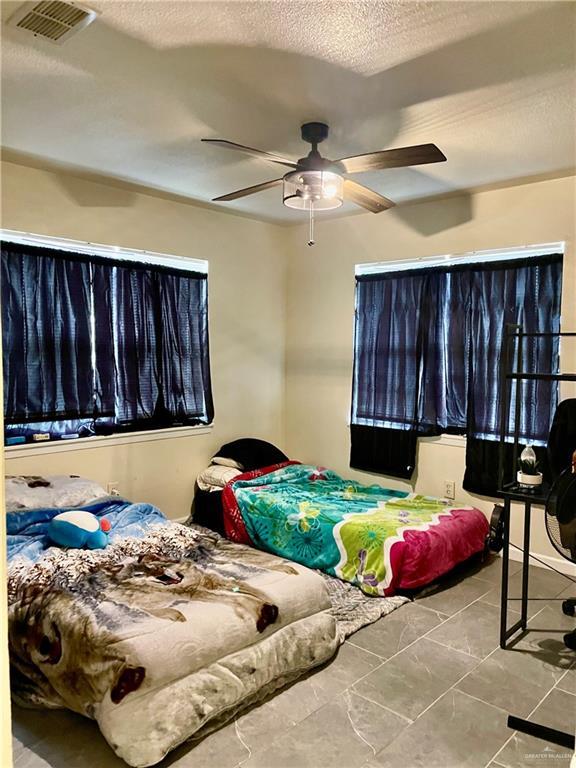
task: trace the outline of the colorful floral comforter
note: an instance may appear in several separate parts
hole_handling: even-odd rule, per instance
[[[244,474],[229,483],[223,493],[225,531],[231,540],[253,546],[320,570],[356,585],[369,595],[391,595],[400,589],[409,590],[425,585],[482,549],[489,526],[484,514],[475,508],[451,504],[445,500],[388,489],[375,485],[368,486],[342,478],[334,472],[320,467],[289,463]]]

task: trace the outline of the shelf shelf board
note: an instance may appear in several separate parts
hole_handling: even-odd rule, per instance
[[[503,488],[499,491],[498,495],[511,500],[512,501],[529,502],[534,505],[545,506],[550,490],[549,486],[546,482],[532,490],[521,488],[517,482],[505,484]]]

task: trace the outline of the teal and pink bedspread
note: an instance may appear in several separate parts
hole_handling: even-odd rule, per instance
[[[452,506],[448,501],[384,488],[344,479],[331,470],[297,463],[289,463],[243,474],[228,484],[223,491],[224,523],[227,537],[328,573],[358,586],[367,594],[390,596],[400,589],[409,590],[424,586],[482,549],[489,527],[485,515],[474,507]]]

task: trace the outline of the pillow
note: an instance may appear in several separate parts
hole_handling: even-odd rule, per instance
[[[110,495],[101,486],[90,480],[76,476],[58,475],[48,475],[46,476],[7,476],[5,484],[6,502],[6,510],[11,511],[35,508],[58,508],[83,506],[99,498]]]
[[[220,490],[231,480],[243,473],[236,468],[213,464],[203,471],[197,478],[198,487],[203,491]]]
[[[223,457],[219,456],[212,457],[212,464],[220,465],[226,467],[230,467],[236,469],[242,470],[243,468],[241,464],[233,459]]]
[[[262,440],[251,438],[242,438],[223,445],[215,455],[216,457],[232,459],[240,464],[245,471],[250,471],[285,462],[290,459],[272,444]]]

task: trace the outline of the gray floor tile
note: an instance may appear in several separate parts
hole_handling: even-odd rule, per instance
[[[416,603],[448,615],[453,615],[481,597],[492,589],[492,584],[474,577],[470,577],[459,581],[442,583],[434,589],[416,597]]]
[[[495,756],[495,760],[505,768],[527,768],[545,765],[550,766],[568,766],[571,761],[567,750],[523,733],[516,732],[501,752]],[[543,725],[573,733],[576,725],[576,696],[554,688],[529,719]]]
[[[437,612],[421,606],[415,603],[410,603],[402,607],[387,617],[358,631],[350,637],[350,642],[360,647],[370,651],[384,658],[390,657],[441,623],[446,617]]]
[[[348,688],[365,675],[381,664],[383,660],[375,655],[348,643],[344,643],[332,661],[326,666],[310,675],[306,679],[310,684],[315,695],[323,704]],[[390,620],[388,619],[381,619],[377,623]]]
[[[513,647],[520,647],[534,655],[543,657],[547,654],[556,655],[563,663],[563,668],[567,668],[575,657],[574,652],[566,647],[563,640],[565,634],[575,628],[575,618],[565,616],[562,612],[559,604],[555,603],[552,605],[548,605],[535,616],[528,621],[527,632]]]
[[[190,742],[184,744],[165,758],[162,762],[158,764],[157,768],[206,768],[234,768],[241,762],[248,758],[250,753],[248,749],[242,744],[237,732],[235,723],[230,723],[222,728],[210,734],[198,743]]]
[[[405,721],[373,703],[352,694],[345,694],[313,713],[298,725],[296,734],[291,731],[286,732],[277,738],[272,737],[269,748],[252,755],[244,764],[242,768],[326,768],[341,766],[348,768],[359,768],[378,751],[378,745],[399,732],[408,725]]]
[[[126,768],[126,763],[115,755],[100,732],[95,722],[65,710],[51,711],[14,709],[13,728],[17,745],[23,737],[27,742],[26,746],[14,749],[14,768]],[[250,754],[237,737],[233,723],[210,735],[197,744],[187,743],[176,749],[164,760],[158,764],[159,768],[233,768]],[[43,734],[39,740],[34,736],[38,734]]]
[[[571,598],[576,600],[576,582],[572,581],[567,581],[567,587],[557,596],[565,599]]]
[[[538,615],[529,620],[529,627],[535,630],[547,630],[550,636],[555,635],[560,636],[576,627],[576,619],[570,616],[566,616],[562,611],[561,602],[555,601],[546,604]]]
[[[353,689],[360,694],[409,718],[414,719],[466,673],[478,665],[478,660],[468,655],[445,647],[425,638],[421,638],[363,679]]]
[[[493,554],[484,562],[479,562],[476,567],[471,573],[474,577],[488,582],[496,586],[501,585],[501,580],[502,558]],[[522,568],[521,563],[514,561],[509,561],[509,572],[510,576],[517,572]]]
[[[279,693],[263,704],[251,710],[237,719],[237,733],[252,753],[269,746],[271,733],[278,734],[293,727],[319,708],[328,701],[329,696],[321,695],[322,691],[317,689],[310,678],[296,683],[286,690]]]
[[[556,686],[559,689],[567,692],[576,695],[576,667],[572,667],[560,680]]]
[[[345,691],[336,701],[340,706],[345,708],[355,729],[372,748],[375,753],[383,749],[402,732],[410,724],[408,720],[392,712],[388,709],[380,707],[375,703],[367,700],[353,691]]]
[[[472,698],[459,691],[452,689],[434,704],[386,748],[368,761],[369,765],[382,768],[484,768],[510,735],[506,725],[505,712]]]
[[[499,648],[486,659],[457,685],[458,689],[489,703],[522,717],[526,717],[556,682],[561,679],[565,672],[565,662],[554,654],[534,654],[520,644],[505,650]]]
[[[538,599],[529,599],[528,608],[528,615],[533,616],[547,605],[546,598],[555,598],[566,589],[567,583],[564,577],[548,569],[531,566],[529,574],[529,597]],[[519,598],[521,594],[522,575],[520,570],[509,577],[509,596],[513,598]],[[501,588],[499,584],[481,598],[482,601],[496,606],[500,605]],[[520,613],[521,607],[519,599],[509,602],[509,608]]]
[[[14,707],[13,731],[22,735],[23,729],[27,731],[26,739],[34,733],[43,733],[42,738],[29,742],[25,748],[14,751],[14,768],[72,768],[125,768],[126,764],[116,756],[101,734],[95,722],[74,713],[63,710],[54,711],[18,710]],[[36,717],[36,725],[32,723],[32,717]]]
[[[75,722],[78,716],[64,711],[47,711],[27,709],[12,705],[12,735],[13,749],[15,753],[22,747],[30,746],[42,740],[55,731],[59,730],[66,724],[70,725]]]
[[[430,633],[429,637],[457,650],[467,653],[480,659],[484,658],[499,645],[499,609],[482,602],[476,602],[445,622]]]

